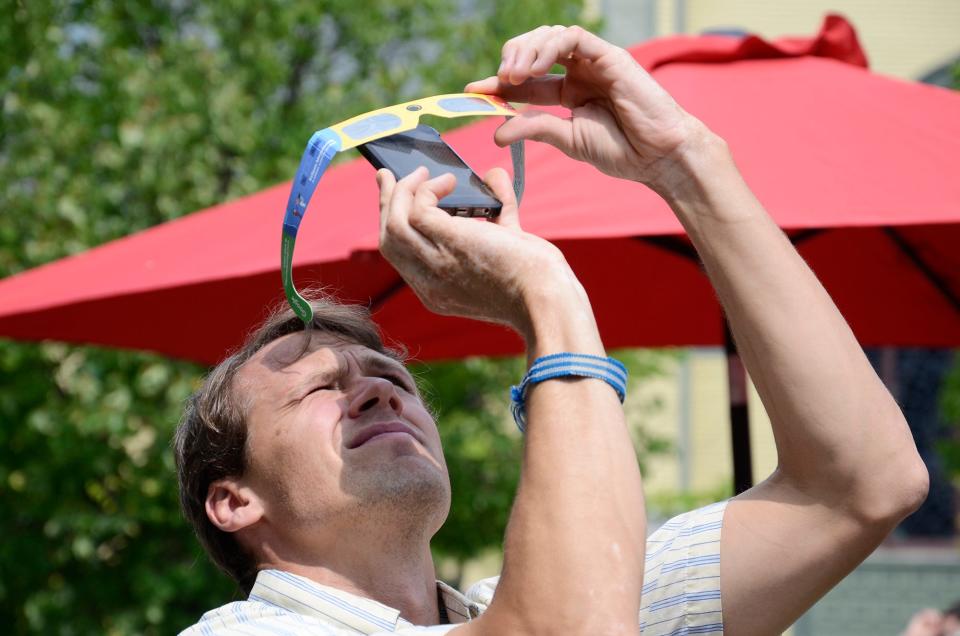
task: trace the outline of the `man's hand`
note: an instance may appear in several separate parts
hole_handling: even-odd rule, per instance
[[[466,636],[564,634],[636,634],[644,560],[645,519],[641,479],[620,403],[615,392],[604,382],[593,378],[567,378],[531,385],[526,398],[527,423],[521,479],[505,539],[505,565],[496,596],[485,614],[456,630]],[[381,189],[381,250],[431,311],[505,323],[515,328],[526,338],[529,358],[564,351],[604,356],[604,351],[586,293],[555,246],[520,229],[516,202],[507,173],[496,168],[485,180],[504,205],[498,220],[494,223],[449,216],[436,205],[456,185],[451,174],[430,179],[422,169],[397,182],[387,170],[377,173]]]
[[[451,216],[437,207],[438,201],[455,189],[455,179],[450,173],[429,179],[426,169],[421,168],[397,183],[389,170],[380,170],[377,175],[380,190],[381,224],[381,251],[404,278],[428,309],[441,314],[462,316],[506,324],[514,328],[530,343],[535,339],[537,316],[532,315],[550,299],[571,298],[589,314],[589,305],[585,293],[558,249],[548,242],[521,230],[516,200],[507,173],[501,169],[490,170],[485,180],[503,204],[500,216],[493,222]]]
[[[700,122],[681,109],[669,94],[625,51],[578,27],[544,26],[508,41],[502,48],[502,62],[497,75],[467,85],[466,91],[498,95],[508,100],[543,105],[560,104],[572,110],[572,118],[563,119],[541,111],[529,110],[505,123],[496,133],[496,142],[502,146],[524,138],[550,143],[575,159],[589,162],[606,174],[642,182],[659,191],[678,150],[706,130]],[[566,67],[564,75],[547,75],[554,63]]]

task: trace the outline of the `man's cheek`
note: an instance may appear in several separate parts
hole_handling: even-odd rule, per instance
[[[343,415],[343,409],[339,403],[334,401],[323,401],[317,403],[311,413],[313,421],[312,424],[321,428],[329,430],[339,423]]]
[[[416,401],[404,406],[404,415],[419,428],[430,436],[439,439],[438,427],[434,421],[432,416],[421,403]]]

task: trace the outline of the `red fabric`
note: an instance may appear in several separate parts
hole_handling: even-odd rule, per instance
[[[772,43],[751,34],[741,39],[721,35],[693,36],[684,35],[657,39],[631,49],[632,56],[649,71],[674,63],[726,63],[752,59],[772,59],[796,57],[822,57],[866,68],[868,64],[866,56],[859,43],[852,25],[839,15],[827,15],[819,34],[813,38],[784,38]]]
[[[682,37],[651,41],[630,50],[683,105],[726,139],[746,179],[778,223],[791,233],[822,230],[799,244],[801,252],[821,278],[863,343],[960,347],[960,180],[955,177],[960,148],[960,93],[871,74],[851,26],[841,18],[830,15],[818,37],[767,42],[755,37]],[[282,184],[0,282],[0,336],[25,339],[53,339],[146,349],[209,363],[217,361],[263,317],[266,303],[282,298],[279,268],[280,225],[289,185]],[[527,144],[527,189],[521,212],[524,228],[558,243],[587,287],[607,346],[708,345],[722,343],[721,319],[713,291],[695,261],[648,242],[653,237],[685,238],[669,207],[645,187],[609,178],[543,144]],[[346,298],[365,303],[381,298],[398,280],[377,253],[377,193],[372,170],[362,159],[336,166],[325,176],[301,227],[295,258],[297,285],[322,284]],[[388,336],[408,345],[412,353],[424,359],[519,352],[521,343],[504,328],[428,314],[406,288],[375,305],[376,317]],[[445,136],[480,174],[494,164],[509,168],[509,153],[490,141],[498,122],[488,118]]]

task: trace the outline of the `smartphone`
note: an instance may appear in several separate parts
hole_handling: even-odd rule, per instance
[[[412,130],[383,138],[358,146],[359,152],[377,169],[388,168],[399,181],[421,166],[426,166],[432,178],[447,172],[453,173],[457,181],[455,190],[439,202],[438,207],[454,216],[494,218],[500,214],[502,204],[482,180],[440,136],[438,132],[431,127],[421,124]]]

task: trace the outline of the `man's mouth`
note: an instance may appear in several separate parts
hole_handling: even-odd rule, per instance
[[[405,434],[420,442],[419,438],[410,426],[406,425],[399,421],[392,421],[368,425],[358,431],[346,445],[346,449],[352,449],[360,446],[375,438],[386,435],[395,434]]]

